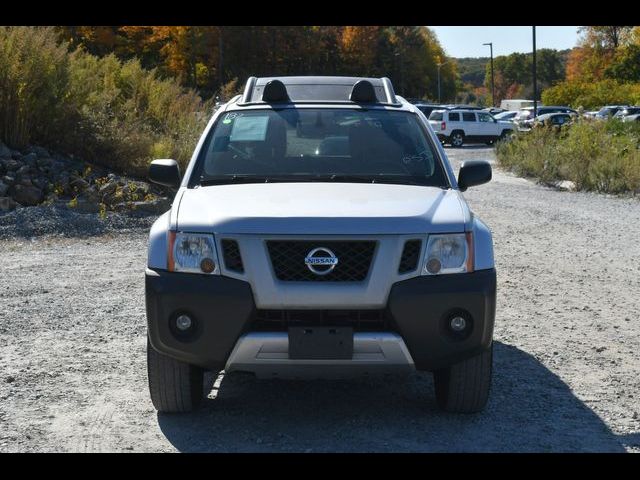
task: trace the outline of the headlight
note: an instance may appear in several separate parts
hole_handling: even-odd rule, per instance
[[[207,234],[176,232],[169,232],[168,270],[178,272],[209,274],[220,274],[218,258],[213,235]]]
[[[433,275],[469,272],[473,271],[473,242],[471,233],[461,234],[430,235],[428,240],[423,271],[423,275]]]

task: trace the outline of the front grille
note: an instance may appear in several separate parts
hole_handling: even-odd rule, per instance
[[[312,326],[351,327],[356,331],[396,331],[392,317],[386,310],[264,310],[260,309],[255,311],[251,329],[255,331],[286,331],[289,327],[302,326]]]
[[[244,273],[244,269],[242,260],[238,244],[236,240],[227,239],[223,239],[221,242],[222,246],[224,263],[227,269],[236,272],[240,273]]]
[[[277,279],[283,281],[350,282],[359,282],[365,280],[369,271],[376,245],[376,241],[308,241],[268,240],[267,246],[274,271]],[[323,275],[319,275],[311,271],[305,263],[305,258],[313,250],[321,247],[331,250],[339,260],[332,271]],[[317,267],[319,271],[327,267]]]
[[[417,268],[420,255],[421,251],[422,241],[417,239],[406,241],[404,247],[398,271],[401,274],[408,273],[413,271]]]

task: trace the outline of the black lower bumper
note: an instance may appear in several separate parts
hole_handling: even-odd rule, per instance
[[[251,320],[254,309],[254,302],[250,285],[246,282],[226,277],[159,271],[147,271],[146,280],[146,306],[149,337],[152,346],[161,353],[191,364],[213,369],[222,369],[236,342]],[[184,312],[195,320],[196,326],[193,335],[181,338],[171,327],[172,321]]]
[[[423,276],[396,283],[392,288],[389,299],[388,306],[400,332],[411,354],[417,369],[433,371],[458,362],[475,355],[491,346],[495,318],[496,276],[495,268],[470,273],[434,276]],[[471,329],[465,337],[459,338],[448,329],[449,320],[455,315],[462,315],[472,324]]]
[[[249,283],[227,277],[174,273],[162,271],[146,271],[146,303],[149,338],[153,347],[161,353],[192,364],[213,369],[222,369],[240,336],[250,330],[255,311],[254,299]],[[477,354],[491,345],[495,313],[496,274],[494,269],[465,274],[417,277],[395,284],[390,291],[388,309],[399,332],[403,338],[418,370],[436,370]],[[448,321],[453,313],[464,314],[472,323],[472,329],[464,338],[456,338],[447,328]],[[184,313],[192,317],[196,324],[194,332],[187,336],[180,336],[172,326],[176,316]]]

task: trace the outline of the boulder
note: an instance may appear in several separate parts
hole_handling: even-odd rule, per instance
[[[21,167],[21,163],[18,161],[14,159],[9,159],[4,161],[4,165],[6,170],[10,172],[12,172],[16,171]]]
[[[571,192],[576,191],[576,186],[574,182],[567,180],[563,180],[565,181],[559,181],[555,183],[555,187],[560,190],[563,191],[569,191]]]
[[[18,168],[18,169],[16,172],[16,174],[22,176],[28,174],[31,170],[31,166],[27,164],[25,164]]]
[[[76,176],[72,176],[69,182],[70,186],[75,188],[79,191],[81,192],[85,190],[89,187],[89,183],[87,181],[80,177]]]
[[[0,182],[0,197],[1,197],[5,196],[9,188],[9,185],[7,185],[1,181]]]
[[[15,184],[15,175],[5,175],[2,179],[3,182],[8,185],[11,186]]]
[[[117,188],[117,183],[112,180],[100,187],[99,191],[100,195],[104,196],[105,195],[111,195],[115,192]]]
[[[48,180],[45,177],[39,176],[31,179],[32,183],[32,184],[41,189],[44,190],[48,189],[49,184]]]
[[[10,158],[12,153],[12,151],[6,146],[1,142],[0,143],[0,158]]]
[[[36,161],[37,165],[40,169],[44,169],[49,167],[53,164],[53,160],[51,158],[47,158],[39,157]]]
[[[42,147],[37,146],[33,146],[28,149],[28,151],[34,153],[37,157],[41,157],[48,158],[51,156],[49,152],[49,151]]]
[[[132,202],[132,209],[139,212],[159,215],[164,213],[171,208],[171,202],[166,198],[159,198],[154,200],[146,202],[141,201],[139,202]]]
[[[87,200],[91,201],[92,202],[99,202],[99,201],[101,197],[95,186],[90,186],[83,192],[83,196],[87,198]]]
[[[87,198],[83,197],[78,197],[76,205],[74,209],[81,213],[97,213],[101,210],[99,204]]]
[[[20,185],[16,185],[14,188],[13,198],[19,203],[26,206],[33,206],[39,204],[43,199],[44,195],[42,191],[37,187]]]
[[[21,158],[20,160],[25,164],[30,166],[31,167],[35,167],[38,159],[38,156],[34,153],[29,153]]]
[[[10,197],[0,197],[0,211],[5,212],[10,211],[16,208],[17,207],[17,203]]]

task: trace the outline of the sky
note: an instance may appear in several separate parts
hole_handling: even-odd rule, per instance
[[[500,55],[506,55],[516,52],[527,53],[532,51],[532,26],[431,26],[448,56],[459,58],[464,57],[489,57],[490,47],[481,45],[492,41],[494,57]],[[536,26],[536,49],[549,48],[561,50],[575,47],[578,37],[577,26]]]

